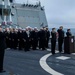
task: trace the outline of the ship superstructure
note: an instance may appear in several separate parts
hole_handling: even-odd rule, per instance
[[[14,26],[12,27],[18,26],[23,28],[29,26],[34,27],[38,27],[39,28],[43,26],[43,27],[48,26],[47,21],[45,14],[45,10],[44,7],[41,6],[41,2],[39,1],[38,3],[34,4],[27,3],[19,4],[21,3],[16,3],[12,0],[0,0],[0,24],[4,25],[5,26]]]

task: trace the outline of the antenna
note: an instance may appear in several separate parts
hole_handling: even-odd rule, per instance
[[[29,2],[29,0],[27,0],[27,5]]]
[[[41,4],[40,0],[38,0],[39,2],[39,6],[41,6]]]
[[[40,7],[40,0],[36,0],[36,5],[39,5]]]
[[[14,3],[17,1],[13,0],[13,4]]]

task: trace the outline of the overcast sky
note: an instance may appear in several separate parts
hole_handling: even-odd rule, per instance
[[[62,25],[66,28],[75,28],[75,0],[40,0],[43,7],[44,5],[45,7],[45,11],[48,23],[49,27],[60,27],[58,26]],[[15,0],[21,3],[25,2],[26,4],[27,0]],[[29,2],[33,2],[32,3],[38,0],[29,0]]]

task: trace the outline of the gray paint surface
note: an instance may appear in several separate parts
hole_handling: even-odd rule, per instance
[[[28,52],[21,51],[11,50],[6,50],[4,64],[4,69],[8,72],[15,74],[24,75],[24,74],[27,75],[50,75],[50,74],[43,70],[40,65],[39,62],[40,58],[49,53],[51,52],[45,51],[39,51],[41,50],[32,51],[32,50]],[[62,73],[66,75],[75,75],[75,70],[74,72],[75,68],[74,65],[75,67],[75,55],[69,54],[71,55],[67,54],[61,54],[57,53],[57,54],[50,56],[47,60],[47,64],[53,69],[58,72]],[[70,57],[70,59],[64,60],[55,59],[57,58],[55,57],[59,57],[62,56]]]

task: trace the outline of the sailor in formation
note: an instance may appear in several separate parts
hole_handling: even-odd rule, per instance
[[[13,50],[20,50],[18,51],[24,50],[25,52],[31,50],[37,50],[37,49],[41,50],[45,50],[50,47],[49,45],[50,39],[51,36],[51,45],[52,54],[55,54],[55,50],[57,37],[58,37],[58,49],[61,54],[62,50],[62,46],[64,41],[64,33],[63,26],[60,26],[58,30],[57,31],[56,33],[55,29],[56,30],[55,28],[52,28],[51,34],[50,32],[48,28],[49,27],[44,27],[40,28],[40,29],[39,31],[37,27],[32,28],[29,26],[23,29],[21,28],[10,28],[12,27],[8,28],[5,28],[3,32],[5,35],[6,42],[7,48],[9,48]],[[69,35],[70,36],[71,35],[70,30],[71,29],[68,29],[66,35],[67,33],[67,37]],[[58,33],[58,36],[57,34]]]
[[[3,72],[4,72],[3,67],[3,62],[5,50],[6,48],[10,48],[12,50],[20,50],[18,51],[24,50],[25,52],[31,50],[38,50],[36,49],[42,50],[42,51],[47,49],[48,47],[49,49],[49,44],[48,46],[50,39],[51,36],[51,50],[52,54],[55,54],[56,43],[57,37],[58,39],[58,49],[61,54],[62,50],[62,46],[64,41],[64,33],[63,26],[60,26],[58,30],[57,31],[56,33],[56,28],[52,28],[51,34],[48,28],[46,27],[39,28],[41,29],[39,30],[38,31],[37,27],[32,28],[29,26],[27,27],[25,29],[19,28],[12,28],[11,27],[9,28],[2,29],[4,28],[0,27],[0,73]],[[68,28],[66,33],[67,37],[68,37],[72,36],[70,28],[69,30]]]
[[[3,65],[4,55],[6,47],[5,39],[6,37],[4,31],[3,33],[1,26],[0,28],[0,73],[5,72],[3,68]]]
[[[57,37],[56,34],[57,36],[56,31],[56,29],[54,28],[52,28],[51,35],[52,36],[51,39],[51,50],[52,54],[56,54],[55,53],[56,41]]]
[[[4,32],[6,36],[6,42],[7,48],[10,48],[14,50],[18,49],[20,52],[20,50],[29,51],[30,49],[35,50],[39,48],[39,49],[44,50],[49,47],[48,46],[50,36],[50,32],[47,27],[42,28],[41,27],[39,31],[37,28],[37,27],[32,28],[29,26],[24,29],[20,28],[10,28],[12,27],[8,28],[4,28],[6,29],[2,32]]]
[[[61,54],[62,51],[62,47],[64,40],[64,33],[63,26],[60,26],[58,30],[57,29],[58,35],[58,49]]]
[[[66,35],[68,36],[66,37],[71,37],[72,35],[71,30],[69,29],[67,29]]]

